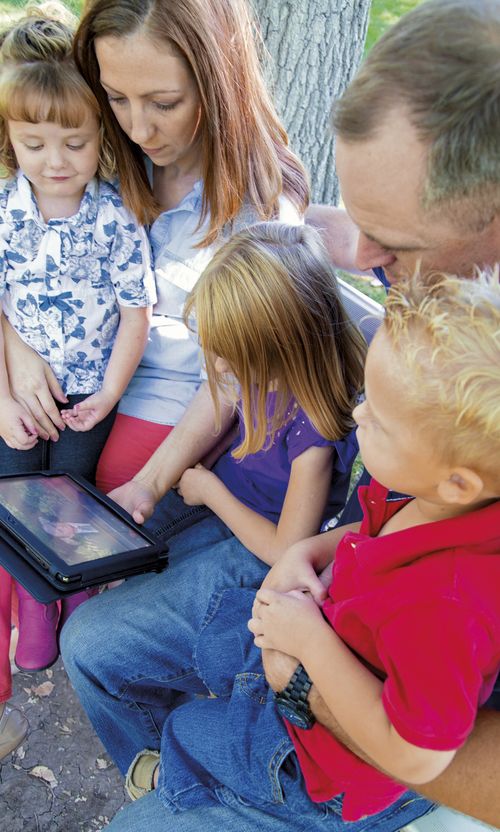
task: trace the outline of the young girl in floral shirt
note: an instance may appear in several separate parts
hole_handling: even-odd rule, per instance
[[[93,479],[98,458],[113,423],[116,407],[143,353],[148,333],[150,308],[156,298],[147,235],[123,205],[120,197],[109,181],[116,171],[113,156],[102,132],[98,102],[72,62],[72,28],[34,12],[4,34],[0,49],[0,161],[8,177],[0,190],[0,299],[2,313],[21,337],[49,363],[65,394],[63,417],[69,429],[55,442],[37,425],[36,414],[11,396],[0,332],[0,392],[3,400],[0,416],[0,471],[4,474],[58,468]],[[19,584],[19,639],[15,661],[21,669],[36,670],[50,666],[58,656],[57,631],[59,612],[57,604],[40,605]],[[10,697],[9,645],[10,625],[10,577],[2,571],[1,616],[9,622],[0,635],[0,702]],[[60,625],[82,597],[62,610]],[[0,748],[0,758],[10,751],[11,742]]]

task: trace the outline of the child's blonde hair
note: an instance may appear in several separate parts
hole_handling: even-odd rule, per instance
[[[396,358],[396,370],[405,387],[405,400],[415,412],[415,423],[431,437],[436,451],[446,463],[469,467],[497,486],[500,481],[500,289],[498,269],[486,272],[478,272],[475,280],[439,274],[424,280],[416,276],[391,288],[387,299],[384,329],[391,340]]]
[[[46,121],[55,123],[66,129],[80,127],[88,113],[93,113],[101,124],[100,107],[94,94],[78,71],[72,56],[73,38],[77,20],[64,5],[53,0],[48,3],[39,5],[31,4],[27,7],[27,15],[0,34],[0,164],[4,170],[4,175],[13,176],[18,167],[8,132],[8,120],[23,121],[35,124]],[[111,145],[106,141],[101,128],[98,174],[102,179],[113,179],[116,167]]]
[[[217,355],[227,360],[236,381],[232,386],[233,399],[241,398],[243,419],[246,427],[244,439],[233,455],[238,458],[270,446],[275,432],[286,422],[286,412],[292,400],[305,411],[319,433],[327,439],[338,440],[353,427],[351,413],[363,381],[365,342],[343,308],[336,279],[318,235],[311,228],[272,222],[258,224],[232,237],[217,253],[203,273],[188,299],[185,311],[186,320],[195,312],[200,344],[205,353],[209,385],[217,408],[217,388],[228,386],[215,371],[214,365]],[[267,394],[272,389],[276,389],[276,405],[271,421],[266,413]]]

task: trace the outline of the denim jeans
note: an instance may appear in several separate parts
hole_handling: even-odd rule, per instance
[[[254,593],[244,588],[259,586],[268,568],[248,552],[216,517],[209,517],[170,539],[171,566],[162,574],[136,577],[114,590],[91,599],[75,612],[62,633],[62,653],[68,673],[99,736],[124,773],[137,752],[144,748],[161,749],[161,768],[157,792],[120,812],[109,828],[115,830],[188,830],[251,829],[268,830],[303,829],[343,829],[340,798],[316,805],[307,796],[292,745],[264,678],[260,655],[246,626]],[[349,825],[349,829],[393,832],[429,810],[431,803],[409,792],[384,814]]]
[[[272,832],[283,830],[336,830],[393,832],[430,810],[431,803],[409,792],[382,813],[347,825],[341,819],[342,801],[341,796],[320,804],[313,803],[307,795],[292,743],[275,707],[273,695],[265,681],[260,652],[253,644],[253,638],[244,624],[250,615],[254,592],[239,588],[215,593],[212,597],[193,654],[197,677],[216,698],[193,698],[174,709],[163,724],[160,775],[156,792],[119,812],[109,828],[120,832],[137,832],[146,828],[152,832],[163,830],[218,832],[220,828],[237,831],[255,829]]]
[[[124,774],[136,753],[146,747],[158,748],[165,719],[183,693],[209,693],[197,675],[193,663],[193,650],[212,594],[230,586],[259,587],[269,568],[243,547],[218,518],[212,514],[169,539],[170,564],[162,574],[154,573],[130,579],[117,588],[94,597],[76,610],[66,624],[61,636],[61,650],[67,671],[97,733]],[[184,502],[172,495],[172,503],[177,499],[185,510]]]

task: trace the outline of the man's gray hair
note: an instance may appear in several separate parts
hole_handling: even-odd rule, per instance
[[[345,142],[363,141],[375,136],[378,127],[387,122],[395,108],[406,110],[419,138],[429,146],[426,182],[422,182],[422,203],[425,208],[445,210],[458,224],[481,230],[500,212],[500,0],[427,0],[403,17],[375,44],[352,83],[333,108],[333,124],[336,134]]]

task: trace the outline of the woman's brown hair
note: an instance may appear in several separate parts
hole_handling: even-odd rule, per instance
[[[171,54],[180,55],[186,62],[197,84],[202,107],[201,133],[203,198],[201,222],[209,213],[210,225],[202,246],[212,243],[225,224],[235,219],[247,199],[262,219],[276,218],[279,196],[284,193],[302,213],[308,205],[309,189],[304,168],[288,147],[287,135],[277,115],[263,79],[259,58],[259,37],[246,0],[89,0],[75,38],[75,58],[80,70],[98,97],[107,129],[116,152],[122,194],[125,203],[144,222],[151,222],[160,212],[149,185],[140,148],[129,140],[118,125],[100,82],[100,74],[95,52],[95,40],[102,37],[120,38],[139,32]]]

